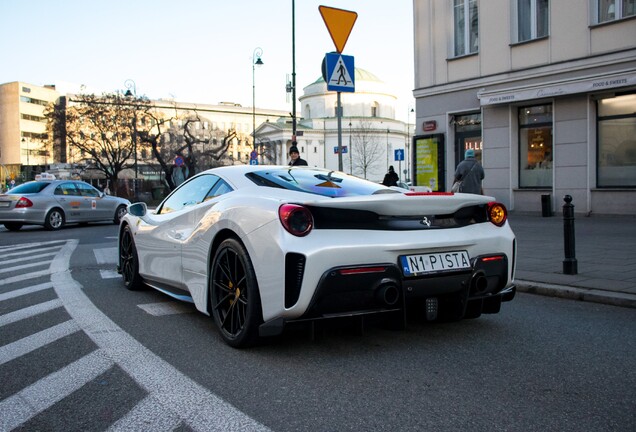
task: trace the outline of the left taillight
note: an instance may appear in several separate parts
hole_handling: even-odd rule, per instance
[[[506,208],[503,204],[496,202],[489,202],[487,208],[488,215],[490,222],[500,227],[504,225],[507,219],[507,212]]]
[[[300,237],[308,235],[313,228],[314,224],[313,217],[310,211],[306,208],[300,205],[294,204],[285,204],[280,206],[279,211],[279,218],[284,228],[293,235]]]
[[[25,197],[21,197],[16,204],[16,207],[14,208],[26,208],[31,207],[33,206],[33,202],[27,198]]]

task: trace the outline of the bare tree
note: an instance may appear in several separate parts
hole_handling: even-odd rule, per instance
[[[360,121],[353,133],[352,138],[352,148],[348,150],[352,152],[351,156],[353,163],[353,172],[359,174],[366,179],[368,174],[379,162],[386,154],[386,150],[382,145],[377,133],[377,129],[373,129],[370,121]]]
[[[102,173],[109,180],[116,192],[118,174],[125,169],[134,167],[135,159],[135,134],[139,125],[143,124],[150,105],[149,99],[136,97],[133,101],[117,93],[98,96],[91,94],[83,94],[71,97],[65,109],[50,105],[44,113],[48,120],[47,127],[51,132],[49,140],[55,140],[63,129],[65,141],[74,152],[79,155],[79,160],[91,168]]]
[[[202,120],[197,111],[185,117],[185,121],[177,115],[169,119],[155,119],[155,129],[141,133],[139,137],[142,142],[150,146],[154,158],[159,164],[165,175],[167,185],[172,190],[178,186],[178,179],[186,180],[202,170],[217,166],[224,165],[224,159],[229,159],[227,151],[230,145],[237,137],[236,131],[232,130],[225,132],[207,127],[211,122]],[[177,156],[183,161],[183,167],[177,167],[174,162]],[[175,175],[179,169],[180,176]]]

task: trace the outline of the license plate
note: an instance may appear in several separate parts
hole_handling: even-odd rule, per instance
[[[0,201],[0,207],[8,207],[10,206],[10,202],[8,201]]]
[[[444,252],[424,254],[400,256],[400,262],[402,266],[404,276],[413,276],[444,272],[465,270],[471,268],[470,260],[467,251],[453,251],[449,252]]]

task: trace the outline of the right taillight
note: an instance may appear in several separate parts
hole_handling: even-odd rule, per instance
[[[488,217],[491,222],[496,225],[500,227],[504,225],[507,219],[507,211],[504,205],[500,203],[496,202],[490,202],[487,206]]]
[[[296,204],[285,204],[280,206],[279,211],[279,218],[284,228],[290,233],[296,236],[301,237],[308,235],[313,228],[314,223],[312,213],[306,208]]]
[[[16,207],[14,208],[24,208],[31,207],[33,206],[33,202],[27,198],[25,197],[21,197],[16,204]]]

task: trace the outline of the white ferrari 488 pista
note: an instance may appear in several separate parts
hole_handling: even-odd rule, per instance
[[[260,338],[280,334],[287,323],[354,315],[385,314],[399,325],[406,324],[407,313],[420,314],[428,320],[474,318],[483,313],[498,313],[502,302],[514,298],[515,237],[508,224],[506,208],[487,196],[443,192],[422,193],[387,187],[340,172],[308,167],[246,165],[216,168],[200,173],[179,186],[154,210],[150,211],[144,203],[131,204],[120,225],[118,269],[128,289],[137,289],[147,285],[179,299],[193,302],[198,310],[213,317],[225,342],[234,347],[250,346]]]

